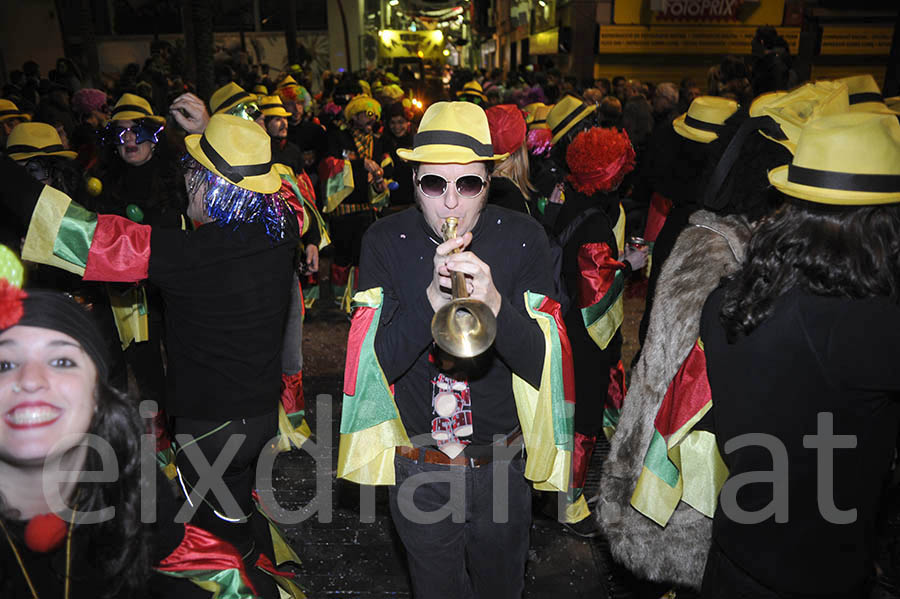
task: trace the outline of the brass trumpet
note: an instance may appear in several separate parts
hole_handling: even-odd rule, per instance
[[[485,352],[494,343],[497,328],[496,319],[492,311],[484,302],[469,298],[464,273],[451,271],[450,275],[451,281],[452,301],[436,312],[432,319],[431,328],[433,339],[440,348],[451,355],[460,358],[472,358]],[[457,237],[458,218],[448,217],[442,226],[442,235],[445,241]],[[457,248],[453,253],[457,253],[461,250]]]

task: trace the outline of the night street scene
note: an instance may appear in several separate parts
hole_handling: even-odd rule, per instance
[[[0,599],[129,599],[900,599],[900,6],[893,0],[9,0],[0,8]]]

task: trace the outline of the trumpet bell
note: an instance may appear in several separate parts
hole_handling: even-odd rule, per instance
[[[440,348],[451,355],[460,358],[472,358],[486,352],[494,342],[496,335],[496,320],[490,308],[483,302],[467,298],[459,298],[453,300],[435,313],[431,325],[432,337]]]

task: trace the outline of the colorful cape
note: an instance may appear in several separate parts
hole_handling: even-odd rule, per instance
[[[655,420],[655,430],[644,461],[644,466],[631,499],[631,506],[662,526],[666,525],[681,500],[708,517],[713,517],[719,492],[728,474],[727,468],[721,458],[714,435],[710,432],[692,429],[712,407],[711,391],[707,377],[705,352],[702,340],[698,340],[669,386]]]
[[[242,557],[233,546],[205,530],[185,523],[185,535],[180,545],[155,568],[158,572],[170,576],[189,580],[198,586],[211,592],[216,599],[251,599],[258,596],[247,575]]]
[[[337,476],[362,484],[395,484],[394,458],[396,446],[411,446],[394,399],[393,390],[381,368],[373,345],[382,309],[382,288],[375,288],[357,293],[353,300],[355,308],[348,343]],[[540,388],[535,388],[514,374],[511,382],[527,452],[525,475],[538,490],[565,492],[569,489],[573,444],[574,378],[571,359],[571,349],[559,311],[558,303],[541,295],[525,292],[524,299],[529,316],[536,321],[545,338],[545,355]]]
[[[327,157],[321,161],[319,168],[320,180],[324,182],[325,198],[323,212],[328,213],[334,211],[340,203],[354,191],[354,185],[352,167],[349,160],[332,157]]]

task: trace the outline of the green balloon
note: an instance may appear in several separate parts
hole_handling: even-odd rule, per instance
[[[24,269],[21,263],[13,251],[5,245],[0,245],[0,279],[5,279],[14,286],[21,288],[24,281]]]
[[[134,204],[128,204],[125,211],[127,217],[134,222],[138,223],[142,223],[144,218],[144,214],[140,207]]]

